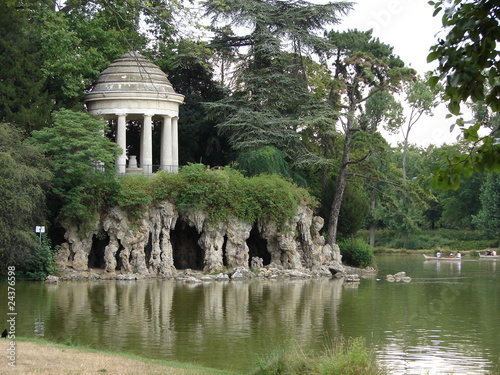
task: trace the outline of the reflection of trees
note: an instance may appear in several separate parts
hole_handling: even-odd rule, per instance
[[[231,359],[227,356],[239,357],[264,350],[291,339],[306,345],[322,345],[325,331],[337,332],[337,312],[342,290],[342,280],[293,280],[281,281],[259,280],[235,282],[213,282],[201,284],[188,284],[157,280],[134,282],[104,282],[60,283],[55,300],[55,306],[46,321],[50,331],[61,332],[59,339],[63,341],[69,337],[81,343],[113,349],[130,350],[151,357],[166,357],[175,355],[176,359],[205,362],[207,358],[220,357],[222,363]]]
[[[83,344],[87,344],[114,349],[136,350],[142,340],[147,340],[154,345],[161,342],[163,347],[167,350],[172,347],[174,336],[169,325],[173,288],[162,288],[161,283],[156,281],[126,282],[103,282],[61,283],[58,288],[50,314],[46,319],[46,325],[51,333],[51,337],[61,341],[66,341],[69,337]]]
[[[54,285],[20,282],[16,286],[19,317],[17,329],[21,336],[33,336],[33,325],[39,316],[44,321],[46,338],[65,342],[68,338],[85,345],[127,351],[154,358],[169,358],[218,366],[248,366],[236,369],[244,371],[254,364],[255,356],[277,349],[292,340],[305,348],[324,349],[324,343],[341,335],[348,337],[365,337],[370,345],[375,344],[380,359],[398,361],[394,353],[406,353],[402,361],[409,367],[411,361],[420,361],[419,349],[425,362],[428,358],[426,350],[430,348],[443,357],[451,358],[449,353],[455,351],[468,360],[489,359],[496,365],[500,356],[498,341],[500,301],[499,279],[500,261],[463,261],[460,271],[457,264],[430,265],[419,256],[407,258],[419,261],[408,273],[414,278],[410,284],[389,283],[385,281],[363,280],[357,289],[344,288],[341,280],[257,280],[188,284],[162,280],[78,282],[65,282]],[[6,294],[6,284],[0,283],[0,293]],[[7,312],[0,307],[0,314]]]

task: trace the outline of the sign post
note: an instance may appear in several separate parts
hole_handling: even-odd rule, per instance
[[[40,245],[42,241],[42,233],[45,233],[45,226],[36,226],[35,228],[35,232],[38,233],[39,233],[40,239]]]

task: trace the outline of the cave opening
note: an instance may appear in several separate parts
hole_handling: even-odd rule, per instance
[[[177,269],[184,269],[203,270],[204,262],[204,252],[198,243],[200,236],[195,228],[190,226],[182,220],[178,220],[174,230],[171,233],[171,238],[173,250],[174,266]]]
[[[115,270],[119,271],[120,270],[122,269],[123,265],[122,259],[121,257],[121,253],[124,248],[122,244],[120,242],[119,247],[119,248],[115,255],[116,262],[116,266]]]
[[[250,232],[250,235],[246,242],[249,249],[249,268],[251,264],[251,259],[254,257],[258,257],[263,259],[263,265],[265,266],[271,264],[271,255],[268,250],[267,245],[267,240],[261,237],[260,233],[257,227],[255,225]]]
[[[228,239],[226,234],[224,237],[224,239],[222,248],[223,266],[226,267],[228,266],[228,264],[226,250],[227,243]]]
[[[110,243],[110,237],[104,232],[100,232],[97,234],[93,235],[91,249],[88,258],[88,268],[94,268],[105,269],[105,262],[104,258],[105,250],[106,246]]]
[[[144,249],[145,255],[145,261],[147,266],[149,266],[149,264],[152,252],[152,234],[150,231],[148,241]]]

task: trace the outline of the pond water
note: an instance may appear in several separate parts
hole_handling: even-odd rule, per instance
[[[291,343],[320,350],[337,337],[362,337],[375,348],[378,360],[394,374],[484,374],[498,366],[500,355],[500,261],[465,258],[460,262],[425,261],[421,255],[379,255],[376,260],[379,271],[377,278],[363,279],[357,286],[335,279],[294,280],[258,280],[193,284],[162,280],[124,281],[68,282],[51,285],[39,282],[16,282],[17,336],[43,336],[47,339],[62,342],[74,342],[98,348],[131,352],[147,357],[193,362],[212,367],[247,372],[255,366],[256,359]],[[384,276],[404,270],[413,280],[409,283],[389,283]],[[0,285],[1,300],[6,302],[7,286],[4,281]],[[7,317],[7,303],[1,303],[0,316]]]

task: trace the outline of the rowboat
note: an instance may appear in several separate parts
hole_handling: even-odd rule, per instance
[[[500,257],[500,255],[493,255],[479,254],[479,257],[485,259],[499,259]]]
[[[442,256],[440,257],[423,254],[425,259],[427,260],[431,260],[448,261],[460,261],[463,259],[460,257],[444,257]]]

